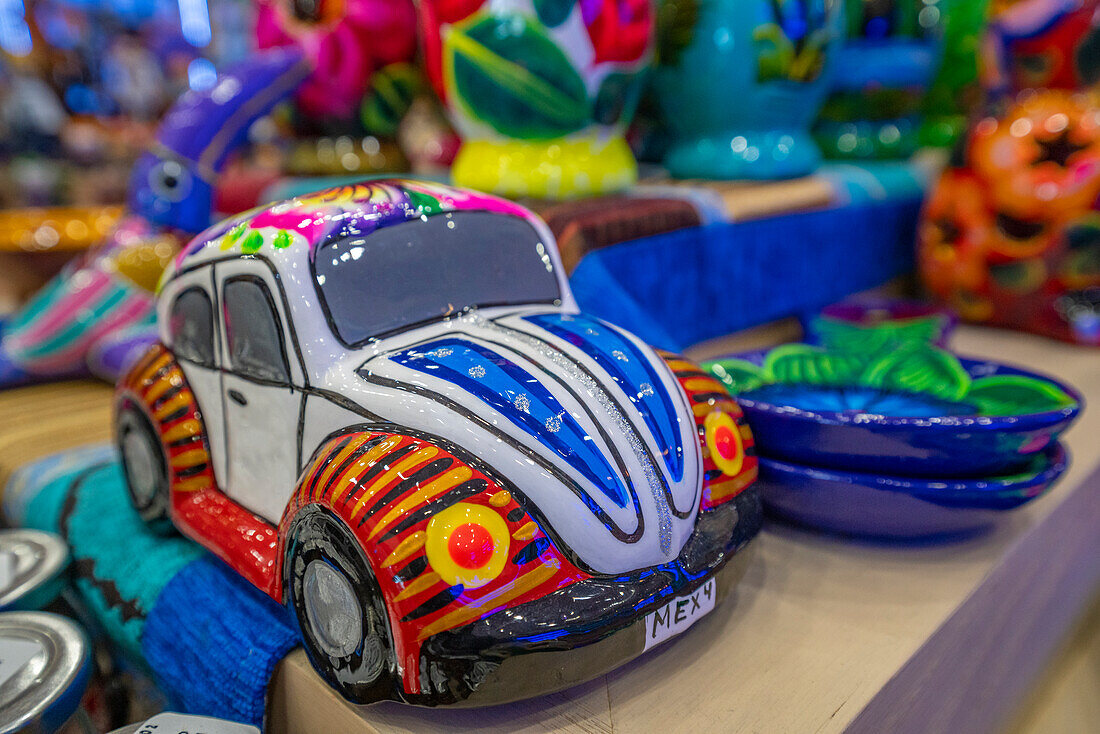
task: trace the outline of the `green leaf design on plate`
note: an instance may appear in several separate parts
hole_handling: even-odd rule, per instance
[[[945,400],[960,400],[967,392],[972,381],[956,357],[948,352],[931,346],[911,343],[901,346],[872,361],[866,368],[859,382],[866,386],[920,393],[928,393]]]
[[[539,19],[548,27],[556,27],[565,21],[570,14],[574,6],[576,0],[533,0],[534,6]]]
[[[777,347],[769,352],[765,359],[764,372],[772,381],[783,383],[799,383],[821,385],[855,385],[862,371],[865,360],[860,355],[852,353],[833,352],[803,344],[788,344]]]
[[[1051,382],[1022,375],[994,375],[973,381],[966,395],[966,400],[977,407],[981,415],[994,416],[1021,415],[1051,411],[1071,406],[1076,402],[1071,396]]]
[[[521,15],[483,17],[452,27],[445,40],[445,54],[450,62],[456,94],[473,116],[483,121],[505,136],[521,139],[544,139],[560,137],[585,127],[591,119],[591,108],[584,82],[563,52],[541,29]]]
[[[604,125],[613,125],[622,120],[629,120],[633,117],[642,95],[644,77],[643,73],[622,73],[614,72],[607,75],[598,90],[593,110],[593,119],[598,123]]]
[[[946,325],[946,320],[943,316],[934,315],[925,317],[900,320],[888,320],[880,323],[864,325],[822,317],[815,319],[811,329],[817,333],[823,345],[832,350],[870,353],[907,343],[931,343],[940,337]]]
[[[702,367],[722,383],[730,393],[735,395],[755,389],[766,383],[768,379],[763,368],[745,360],[731,358],[702,363]]]
[[[360,108],[360,118],[366,131],[374,135],[389,136],[395,134],[400,122],[408,111],[414,98],[421,87],[421,76],[412,64],[401,62],[387,65],[371,76],[370,90],[364,98]]]

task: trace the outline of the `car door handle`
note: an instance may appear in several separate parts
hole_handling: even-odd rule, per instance
[[[234,389],[230,389],[227,391],[229,397],[235,402],[242,406],[246,406],[248,401],[243,394],[238,391]]]

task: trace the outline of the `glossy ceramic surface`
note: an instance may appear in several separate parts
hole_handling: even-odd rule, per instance
[[[950,312],[936,306],[914,301],[878,299],[867,299],[858,301],[842,302],[827,307],[805,326],[812,341],[832,349],[869,352],[909,342],[929,343],[939,347],[946,347],[949,338],[957,323],[957,318]]]
[[[719,383],[676,355],[656,353],[630,334],[577,312],[550,231],[529,211],[502,199],[423,182],[384,180],[320,192],[240,215],[201,234],[168,267],[158,297],[159,342],[119,385],[117,433],[134,505],[150,523],[174,523],[296,614],[314,666],[345,696],[361,702],[390,698],[430,705],[466,699],[496,700],[481,684],[510,655],[585,645],[638,622],[669,597],[699,589],[752,534],[760,519],[747,488],[757,474],[752,435]],[[639,654],[633,633],[614,644],[617,660]],[[502,615],[508,618],[508,634],[488,628],[462,632]],[[600,600],[575,617],[574,599]]]
[[[830,532],[884,539],[929,539],[962,536],[987,529],[1001,518],[1004,512],[1020,506],[1048,492],[1068,467],[1068,455],[1060,445],[1056,444],[1033,458],[1029,465],[1018,474],[979,479],[941,479],[927,480],[813,468],[766,458],[761,458],[759,483],[766,507],[770,512],[794,523]]]
[[[652,0],[424,0],[419,7],[427,73],[463,140],[452,170],[456,184],[515,197],[566,198],[611,192],[628,187],[637,180],[636,165],[622,134],[633,116],[653,53],[654,17]]]
[[[840,33],[839,3],[823,0],[667,0],[661,13],[669,28],[663,29],[660,65],[654,77],[654,90],[666,123],[675,138],[664,163],[674,176],[720,179],[764,179],[800,176],[811,172],[820,161],[820,153],[808,132],[829,86]]]
[[[964,164],[946,170],[926,201],[919,232],[918,259],[922,281],[930,293],[948,304],[965,320],[1017,328],[1080,344],[1100,345],[1100,216],[1096,204],[1100,191],[1100,107],[1093,93],[1048,89],[1021,96],[1002,116],[982,118],[969,133]]]
[[[815,129],[817,139],[827,157],[845,159],[905,158],[917,148],[922,100],[938,67],[941,52],[940,11],[935,0],[844,0],[846,39],[838,51],[833,87]]]
[[[850,353],[833,353],[800,345],[787,345],[768,352],[753,352],[717,362],[728,387],[735,391],[763,455],[812,466],[910,476],[978,476],[1020,468],[1048,446],[1072,423],[1081,407],[1081,397],[1069,387],[1045,377],[997,363],[955,357],[941,350],[892,349],[873,361]]]
[[[96,345],[117,332],[153,323],[153,290],[164,267],[178,251],[178,242],[173,236],[157,234],[141,217],[128,217],[121,222],[103,245],[73,262],[36,294],[7,324],[3,337],[3,351],[13,364],[30,373],[43,376],[66,375],[87,370],[87,356]]]

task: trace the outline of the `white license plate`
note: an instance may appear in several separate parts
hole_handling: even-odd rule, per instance
[[[714,609],[716,600],[716,579],[711,578],[688,595],[676,597],[645,617],[646,637],[644,650],[647,650],[684,631],[701,618]]]

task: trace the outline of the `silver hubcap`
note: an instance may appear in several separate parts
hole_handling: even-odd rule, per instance
[[[322,560],[313,560],[306,567],[302,583],[304,605],[311,630],[321,648],[330,656],[336,658],[346,657],[355,651],[363,640],[363,613],[357,597],[348,579],[336,569]]]
[[[157,458],[154,454],[154,449],[143,435],[141,430],[131,424],[123,434],[122,448],[127,460],[127,466],[132,489],[141,506],[147,506],[153,499],[157,485]]]

